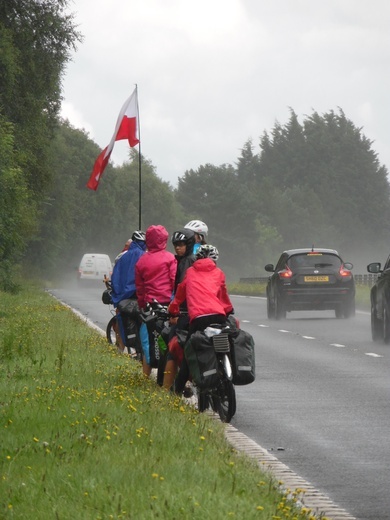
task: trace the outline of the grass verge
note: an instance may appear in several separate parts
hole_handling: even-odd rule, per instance
[[[235,452],[225,441],[222,424],[206,415],[198,412],[144,378],[139,364],[109,348],[105,340],[49,295],[32,286],[25,286],[21,293],[11,295],[0,292],[0,518],[5,519],[131,519],[221,519],[225,518],[306,520],[315,518],[311,512],[296,505],[301,489],[282,494],[280,485],[248,458]]]

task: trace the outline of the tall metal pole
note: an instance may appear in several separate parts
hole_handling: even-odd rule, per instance
[[[139,222],[138,229],[142,229],[142,220],[141,216],[142,212],[142,197],[141,176],[141,142],[140,121],[139,113],[138,92],[138,88],[136,83],[137,99],[137,110],[138,132],[138,137],[139,141],[138,146],[139,159],[138,157],[139,173]]]

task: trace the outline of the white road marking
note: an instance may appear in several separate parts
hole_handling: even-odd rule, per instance
[[[345,345],[336,343],[332,343],[332,344],[329,345],[332,346],[339,348],[343,348],[347,346]]]
[[[291,331],[286,330],[282,329],[280,329],[277,331],[284,333],[291,333]]]
[[[381,355],[379,355],[375,353],[365,353],[365,355],[373,357],[384,357]]]
[[[250,323],[250,321],[248,320],[239,320],[243,323]]]
[[[302,338],[307,339],[313,339],[313,340],[317,338],[309,336],[302,336]]]
[[[260,324],[257,326],[265,328],[269,328],[269,325]]]

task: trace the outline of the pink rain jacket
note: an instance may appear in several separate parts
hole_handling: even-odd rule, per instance
[[[174,255],[165,250],[169,234],[163,225],[151,225],[146,232],[146,245],[148,250],[137,262],[135,268],[135,281],[137,298],[140,308],[144,308],[147,303],[152,303],[154,299],[163,304],[170,302],[172,296],[176,271],[176,260]]]
[[[225,315],[233,310],[233,307],[227,292],[225,276],[222,270],[217,267],[214,261],[209,258],[196,260],[192,266],[188,268],[184,279],[177,287],[174,299],[169,306],[169,312],[173,314],[178,314],[180,305],[186,299],[189,314],[190,322],[194,319],[203,316],[213,314],[218,314]]]

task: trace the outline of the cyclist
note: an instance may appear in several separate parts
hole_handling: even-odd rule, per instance
[[[162,305],[168,305],[171,300],[176,272],[176,260],[173,254],[166,250],[167,242],[169,235],[164,226],[160,225],[151,225],[146,232],[146,245],[148,250],[138,261],[135,268],[135,283],[138,302],[140,309],[144,309],[149,304],[153,307],[155,301]],[[150,357],[150,348],[149,337],[145,330],[146,327],[141,327],[140,331],[141,335],[141,341],[144,354],[143,359],[143,371],[146,376],[149,376],[151,372]]]
[[[180,306],[186,299],[189,316],[189,330],[188,337],[197,330],[202,330],[214,323],[225,323],[227,316],[233,312],[233,307],[227,292],[225,275],[221,269],[216,266],[219,255],[217,248],[211,245],[206,244],[200,246],[196,255],[196,261],[187,271],[184,279],[178,286],[173,300],[167,309],[171,315],[179,314]],[[184,357],[175,384],[175,392],[181,394],[189,377],[188,365]]]
[[[208,226],[203,222],[199,220],[191,220],[184,226],[186,229],[190,229],[194,231],[195,235],[195,242],[193,252],[195,255],[198,250],[200,246],[206,244],[205,238],[208,234]]]
[[[128,239],[124,245],[124,246],[122,250],[116,257],[114,261],[114,264],[118,261],[123,254],[128,250],[132,241],[131,237],[130,239]]]
[[[180,366],[183,356],[183,348],[179,343],[176,333],[176,329],[187,331],[189,322],[186,303],[184,301],[180,306],[180,313],[184,314],[178,318],[170,319],[171,329],[169,337],[168,349],[164,374],[163,387],[169,390],[172,386],[176,375],[178,365]],[[195,242],[195,232],[189,229],[183,228],[174,232],[172,236],[172,243],[176,253],[175,257],[177,262],[177,268],[174,287],[174,291],[184,278],[186,271],[194,262],[197,259],[193,253],[193,249]]]
[[[114,306],[117,310],[118,321],[120,331],[119,346],[123,353],[125,346],[125,337],[123,321],[126,321],[125,316],[121,316],[117,308],[119,303],[126,299],[132,299],[136,300],[135,275],[135,266],[140,257],[144,254],[146,249],[145,236],[145,232],[141,230],[137,230],[133,232],[128,250],[124,251],[118,259],[114,266],[111,279],[112,295],[112,299]]]

